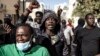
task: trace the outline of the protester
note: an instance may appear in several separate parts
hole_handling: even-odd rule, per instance
[[[40,27],[41,22],[43,15],[44,14],[40,11],[37,11],[35,14],[36,18],[35,16],[34,20],[29,16],[26,22],[26,23],[30,24],[33,28],[39,29]]]
[[[6,14],[4,18],[4,24],[6,24],[10,26],[12,30],[14,28],[16,27],[12,24],[11,20],[12,22],[12,18],[10,14]]]
[[[18,26],[17,25],[16,32],[16,43],[11,44],[3,45],[0,46],[0,55],[3,56],[26,56],[24,55],[29,56],[49,56],[49,54],[46,48],[43,47],[39,45],[37,45],[34,43],[33,42],[32,38],[33,39],[35,35],[35,32],[31,26],[27,24],[22,24]]]
[[[40,7],[40,6],[37,0],[35,0],[29,4],[28,8],[25,9],[25,11],[20,17],[16,23],[17,24],[19,24],[26,23],[26,19],[27,20],[29,15],[32,11],[32,10]]]
[[[64,31],[66,27],[66,20],[62,19],[64,20],[61,20],[61,30],[63,30]]]
[[[74,34],[73,29],[70,25],[67,25],[64,31],[64,35],[66,39],[67,44],[66,44],[68,47],[68,51],[70,56],[71,52],[72,48],[71,49],[74,38]]]
[[[68,24],[66,25],[72,28],[73,30],[74,28],[72,24],[72,20],[70,19],[68,19]]]
[[[76,39],[78,32],[79,31],[84,28],[83,27],[85,24],[85,20],[81,18],[78,20],[78,24],[74,30],[75,37],[74,42],[74,43],[78,42],[76,41],[77,37]]]
[[[29,15],[32,11],[33,10],[39,8],[40,6],[39,2],[36,0],[35,0],[29,4],[28,8],[25,9],[25,11],[20,17],[16,23],[16,25],[24,23],[26,23],[27,20]],[[41,24],[37,24],[35,25],[34,22],[31,24],[34,29],[35,29],[38,35],[39,30],[38,28],[40,28],[36,26],[38,25],[39,26]],[[40,16],[39,18],[41,18]],[[42,13],[41,12],[41,14],[42,14]]]
[[[78,20],[78,24],[75,30],[72,24],[72,20],[70,18],[66,23],[66,19],[64,19],[64,15],[62,16],[61,16],[63,9],[59,6],[58,10],[56,11],[57,13],[57,15],[54,11],[50,10],[44,8],[44,11],[36,11],[34,19],[30,16],[29,15],[33,10],[38,8],[42,6],[41,5],[37,0],[32,0],[29,5],[25,10],[21,16],[20,15],[20,5],[17,5],[20,3],[18,3],[14,5],[15,9],[15,13],[14,18],[9,14],[5,14],[4,19],[2,22],[0,19],[0,56],[74,56],[72,55],[79,56],[99,56],[100,54],[100,18],[97,19],[97,24],[95,24],[95,18],[93,14],[91,13],[86,14],[85,19],[81,18]],[[15,25],[11,23],[13,18],[14,20]],[[86,20],[86,25],[84,25],[85,23]]]
[[[60,23],[61,21],[61,14],[63,10],[59,7],[57,12],[57,16],[59,20]]]
[[[81,52],[79,47],[81,47],[80,43],[78,42],[77,41],[77,37],[79,33],[80,30],[83,29],[84,23],[85,25],[85,20],[81,18],[78,20],[78,25],[77,26],[74,30],[75,37],[74,42],[76,44],[75,49],[75,55],[78,56],[79,52]]]
[[[100,54],[100,49],[99,51],[100,47],[100,36],[99,32],[100,34],[100,29],[94,25],[95,21],[94,15],[92,13],[88,13],[85,17],[85,20],[87,24],[83,29],[81,29],[77,35],[78,35],[77,38],[77,42],[80,43],[80,46],[76,47],[80,49],[79,51],[78,49],[78,55],[76,56],[94,56],[98,54],[99,52]]]
[[[48,11],[44,14],[43,19],[41,23],[40,29],[41,33],[40,35],[44,36],[44,38],[42,38],[38,37],[36,41],[40,44],[46,47],[49,51],[51,55],[52,56],[63,56],[63,51],[65,43],[64,39],[65,41],[63,33],[60,32],[60,22],[59,24],[58,19],[56,15],[53,11],[50,10]],[[67,53],[67,52],[66,51],[66,53]]]
[[[33,24],[34,28],[40,28],[41,21],[43,16],[43,13],[41,11],[37,11],[35,15],[36,15],[36,18],[34,20],[34,26]]]
[[[11,15],[7,14],[6,14],[4,18],[4,22],[5,23],[1,24],[0,30],[1,29],[0,37],[4,39],[3,42],[3,44],[9,44],[15,42],[15,38],[13,33],[15,32],[13,31],[15,28],[15,27],[11,22],[12,20]]]

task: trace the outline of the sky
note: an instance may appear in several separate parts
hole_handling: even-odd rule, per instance
[[[45,6],[45,8],[49,9],[53,9],[55,5],[60,4],[64,4],[64,3],[68,4],[68,0],[39,0],[37,1],[42,2]]]

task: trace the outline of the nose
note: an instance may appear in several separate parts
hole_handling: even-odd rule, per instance
[[[18,37],[18,40],[21,41],[22,40],[22,36]]]
[[[18,43],[19,42],[23,42],[23,38],[24,37],[20,36],[18,37],[17,38]]]

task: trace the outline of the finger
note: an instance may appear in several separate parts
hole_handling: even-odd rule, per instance
[[[5,25],[4,23],[3,28],[6,29],[6,24]]]
[[[9,27],[9,25],[5,24],[4,28],[6,31]]]
[[[8,28],[6,29],[10,29],[10,26],[9,25],[5,26]]]
[[[7,29],[7,33],[10,33],[11,31],[11,29]]]
[[[9,25],[5,24],[3,28],[7,31],[8,29],[12,29],[11,28]]]

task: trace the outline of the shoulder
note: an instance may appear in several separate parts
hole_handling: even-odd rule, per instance
[[[44,47],[40,45],[37,45],[33,48],[40,52],[47,52],[47,49]]]
[[[99,27],[95,27],[95,29],[100,31],[100,28]]]
[[[15,44],[8,44],[6,45],[0,45],[0,49],[2,49],[6,51],[7,50],[12,50],[15,46]]]
[[[48,50],[46,48],[40,45],[36,45],[41,48],[38,49],[40,50]]]
[[[40,40],[45,39],[48,37],[41,35],[37,35],[36,39],[42,39]]]
[[[15,45],[13,44],[2,44],[4,45],[0,45],[0,47],[13,47]]]
[[[38,45],[36,45],[35,49],[37,49],[36,53],[40,54],[38,55],[46,56],[50,56],[48,51],[45,47]]]
[[[68,26],[67,25],[67,29],[72,29],[72,27]]]
[[[94,32],[98,34],[99,36],[100,34],[100,28],[96,27],[95,28]]]
[[[81,32],[84,32],[86,30],[85,26],[84,28],[81,28],[77,31]]]

